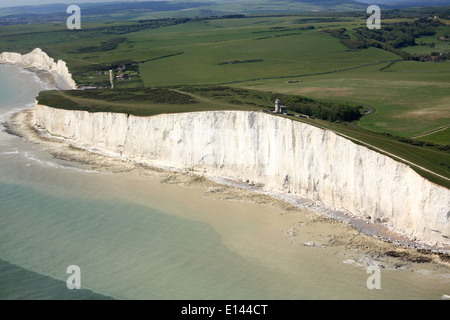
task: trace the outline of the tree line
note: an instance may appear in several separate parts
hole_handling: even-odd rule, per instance
[[[345,104],[334,102],[317,101],[312,99],[300,96],[285,95],[279,94],[274,94],[271,100],[280,99],[288,108],[288,110],[312,117],[333,122],[340,121],[344,121],[349,122],[358,120],[363,116],[360,110],[364,107],[360,105],[351,105],[347,103]]]
[[[370,45],[374,45],[378,43],[384,44],[395,49],[417,45],[416,40],[422,36],[430,36],[436,34],[436,28],[444,24],[437,19],[427,18],[421,18],[412,22],[401,22],[385,25],[379,30],[375,29],[371,30],[367,28],[359,28],[355,30],[355,36],[358,40],[367,42]]]
[[[323,31],[337,38],[350,49],[365,49],[371,47],[380,48],[398,55],[404,59],[409,59],[420,60],[419,57],[409,54],[401,49],[406,47],[418,45],[416,39],[425,36],[432,36],[436,34],[438,27],[444,25],[440,20],[427,17],[423,17],[411,22],[398,22],[383,25],[381,29],[375,29],[371,30],[365,27],[356,28],[353,32],[352,38],[346,28],[327,30]]]

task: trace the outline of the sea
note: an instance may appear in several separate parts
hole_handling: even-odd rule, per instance
[[[96,172],[80,164],[54,158],[41,146],[5,132],[3,124],[14,112],[31,107],[39,91],[54,88],[40,80],[36,73],[11,65],[0,65],[0,204],[0,300],[104,300],[108,299],[129,300],[258,300],[361,299],[439,299],[450,293],[450,275],[437,265],[429,263],[411,265],[406,262],[394,268],[379,266],[378,275],[379,288],[370,287],[372,273],[362,261],[367,259],[352,248],[327,246],[303,245],[290,236],[288,230],[319,236],[341,232],[318,227],[302,229],[312,214],[301,216],[284,212],[278,208],[267,205],[205,196],[205,190],[161,183],[158,179],[133,174]]]

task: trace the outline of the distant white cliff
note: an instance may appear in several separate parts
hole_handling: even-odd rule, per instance
[[[50,72],[54,76],[56,84],[60,89],[77,89],[77,85],[67,67],[65,62],[63,60],[59,60],[56,62],[43,51],[39,47],[30,52],[30,53],[23,55],[13,52],[4,52],[0,54],[0,63],[15,64],[25,67],[29,67]]]
[[[320,201],[330,208],[347,211],[360,217],[384,222],[396,231],[426,243],[450,245],[450,190],[427,181],[408,166],[337,135],[331,132],[298,122],[260,112],[228,111],[218,111],[159,115],[150,117],[139,117],[123,114],[60,110],[37,104],[35,109],[36,123],[53,134],[72,139],[87,146],[128,158],[150,162],[154,164],[182,169],[187,168],[204,171],[212,175],[237,179],[263,185],[267,191],[288,192],[308,197],[315,201]]]

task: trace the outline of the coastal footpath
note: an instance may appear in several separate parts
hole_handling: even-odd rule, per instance
[[[30,52],[30,53],[23,55],[13,52],[4,52],[0,54],[0,63],[18,65],[25,68],[31,68],[36,70],[49,72],[53,77],[55,81],[55,85],[60,89],[66,90],[73,89],[77,89],[77,85],[67,67],[65,62],[63,60],[59,60],[56,62],[43,51],[39,47]]]
[[[131,115],[114,113],[92,113],[84,111],[71,111],[53,108],[35,103],[35,125],[53,135],[65,138],[87,147],[110,155],[167,168],[195,171],[218,177],[233,179],[257,186],[262,190],[275,193],[289,193],[323,203],[330,210],[338,210],[369,221],[382,223],[390,229],[415,241],[441,247],[450,247],[450,190],[426,180],[408,166],[337,135],[332,132],[285,118],[261,112],[229,111],[214,111],[158,115],[150,117],[139,117]]]

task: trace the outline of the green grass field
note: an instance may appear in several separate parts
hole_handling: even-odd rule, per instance
[[[358,129],[349,124],[296,119],[329,129],[398,156],[450,179],[450,153],[428,146],[416,146],[377,133],[384,133],[407,138],[415,137],[450,124],[450,63],[431,63],[404,61],[396,54],[377,48],[352,50],[342,44],[340,40],[323,31],[344,28],[351,34],[351,30],[365,25],[366,21],[360,16],[303,14],[299,15],[272,15],[230,19],[214,19],[166,20],[146,25],[139,21],[115,22],[91,22],[84,24],[81,31],[68,31],[63,24],[0,26],[0,48],[4,51],[28,52],[38,46],[54,58],[65,60],[79,85],[109,87],[109,69],[113,69],[115,76],[120,75],[122,66],[126,66],[129,77],[115,80],[115,89],[122,90],[129,88],[168,88],[182,91],[183,86],[227,86],[233,89],[221,96],[221,92],[186,92],[195,102],[186,104],[173,101],[133,102],[133,92],[127,101],[114,101],[104,96],[104,100],[70,96],[77,103],[72,108],[92,110],[93,105],[100,111],[116,111],[141,115],[151,115],[161,113],[212,110],[259,110],[271,107],[273,103],[270,98],[275,93],[303,96],[324,101],[364,105],[374,111],[354,124]],[[448,129],[418,139],[423,141],[446,145],[450,144]],[[422,175],[437,183],[450,187],[448,181],[418,169]],[[419,53],[430,46],[413,46],[404,50]],[[439,34],[449,31],[449,25],[439,27]],[[423,37],[424,44],[431,42],[433,38]],[[238,93],[242,89],[249,90],[250,94]],[[103,44],[115,44],[112,49]],[[60,91],[57,95],[66,95]]]
[[[302,82],[288,85],[285,81],[273,80],[249,82],[245,84],[246,88],[265,90],[275,90],[292,94],[297,94],[319,99],[326,99],[340,101],[351,101],[370,106],[375,109],[374,113],[364,118],[358,123],[362,128],[379,132],[385,132],[406,137],[411,137],[434,129],[450,123],[450,63],[426,63],[403,61],[394,64],[386,69],[382,70],[388,63],[381,64],[333,74],[303,77],[299,78]]]
[[[57,108],[95,112],[113,112],[131,114],[138,116],[150,116],[165,113],[171,113],[194,112],[216,110],[243,110],[247,111],[268,110],[272,108],[269,96],[263,92],[252,91],[222,87],[176,87],[172,88],[118,89],[88,90],[83,92],[77,91],[42,91],[37,98],[39,103]]]
[[[418,138],[419,140],[429,142],[439,144],[445,145],[443,144],[448,144],[450,140],[450,128],[447,128],[447,129],[428,135]]]

